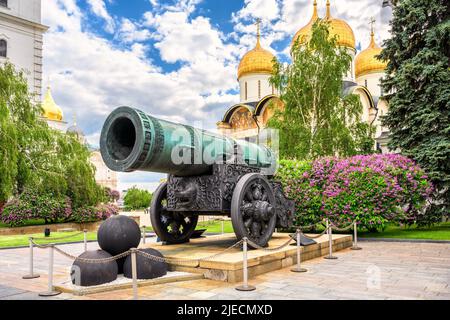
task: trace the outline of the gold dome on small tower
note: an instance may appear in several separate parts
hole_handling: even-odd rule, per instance
[[[295,34],[293,39],[292,42],[291,46],[292,48],[298,39],[299,44],[304,44],[308,42],[312,34],[312,27],[315,22],[319,19],[317,11],[317,2],[318,1],[314,0],[313,6],[314,6],[313,10],[313,14],[310,20],[307,25],[303,27]]]
[[[356,45],[355,37],[354,33],[351,27],[343,20],[338,19],[331,16],[330,9],[330,2],[331,1],[327,0],[327,8],[326,15],[325,19],[330,23],[330,34],[332,37],[337,36],[337,43],[339,46],[346,47],[353,49],[355,49],[355,43]]]
[[[337,19],[332,17],[330,11],[330,4],[329,0],[327,2],[327,8],[325,20],[329,21],[330,27],[330,36],[337,36],[337,44],[340,46],[347,47],[355,50],[355,37],[352,28],[343,20]],[[312,33],[312,27],[315,22],[319,19],[317,12],[317,2],[318,1],[314,0],[314,8],[313,15],[310,20],[308,24],[300,29],[295,35],[292,42],[291,47],[292,47],[298,39],[299,44],[304,44],[310,40]]]
[[[371,35],[371,40],[369,46],[359,54],[357,56],[355,60],[355,72],[356,78],[370,73],[384,72],[387,66],[387,63],[383,61],[375,58],[380,54],[382,50],[375,42],[374,38],[374,34],[373,25],[372,26]],[[372,20],[372,24],[374,21]]]
[[[50,86],[48,86],[47,89],[44,99],[42,103],[43,115],[44,118],[54,121],[62,121],[63,119],[63,112],[61,108],[56,104],[52,96]]]
[[[261,73],[265,73],[272,74],[274,65],[273,60],[275,56],[267,50],[262,48],[260,42],[260,19],[257,22],[257,42],[255,48],[250,51],[244,55],[240,62],[238,69],[238,79],[247,74]]]

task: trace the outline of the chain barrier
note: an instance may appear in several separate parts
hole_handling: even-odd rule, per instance
[[[290,237],[290,239],[285,243],[278,247],[274,248],[265,248],[255,243],[249,239],[247,240],[249,245],[250,245],[255,248],[268,252],[272,252],[280,250],[286,247],[291,244],[291,243],[295,240]]]
[[[164,262],[170,264],[189,263],[193,263],[203,261],[207,261],[213,259],[222,255],[234,248],[238,247],[239,246],[243,243],[243,240],[238,241],[238,242],[227,248],[221,252],[206,257],[194,259],[172,258],[161,257],[152,255],[142,251],[138,250],[137,253],[138,254],[144,257],[157,262]]]
[[[351,222],[347,227],[341,228],[337,227],[334,223],[330,221],[330,225],[333,230],[343,232],[343,231],[347,231],[353,228],[354,226],[354,222]]]
[[[306,235],[302,232],[301,232],[303,235],[305,237],[312,240],[315,239],[316,239],[322,236],[326,233],[328,229],[327,228],[323,230],[320,234],[313,236],[308,236]]]
[[[84,231],[71,235],[63,237],[53,238],[37,238],[35,237],[32,239],[37,240],[53,240],[51,241],[58,240],[62,240],[71,238],[84,234]]]

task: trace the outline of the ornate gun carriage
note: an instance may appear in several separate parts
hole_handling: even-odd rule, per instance
[[[244,141],[234,139],[184,125],[158,119],[136,109],[128,107],[119,107],[107,119],[103,128],[100,141],[101,153],[105,163],[111,170],[122,172],[144,171],[164,173],[168,174],[167,182],[162,183],[153,195],[150,210],[150,215],[153,229],[162,241],[168,244],[188,242],[195,230],[199,215],[222,215],[231,217],[233,228],[238,239],[246,237],[260,246],[266,246],[276,228],[286,228],[292,226],[294,218],[294,203],[284,195],[281,183],[272,179],[276,169],[276,160],[272,151],[266,147]]]

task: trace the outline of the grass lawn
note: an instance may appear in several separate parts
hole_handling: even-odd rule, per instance
[[[45,225],[45,220],[43,219],[33,219],[25,221],[23,227],[28,226],[34,226],[41,225]],[[0,222],[0,228],[9,228],[10,226],[6,224]]]
[[[416,226],[408,227],[401,227],[393,225],[389,225],[384,232],[375,233],[365,232],[359,232],[358,235],[359,237],[368,238],[384,238],[407,239],[416,239],[439,240],[450,240],[450,222],[446,222],[437,225],[430,228],[420,228]]]
[[[21,246],[27,246],[29,243],[29,237],[42,238],[45,236],[41,233],[38,234],[26,235],[0,236],[0,248],[16,247]],[[35,240],[36,243],[41,244],[56,243],[60,243],[79,242],[84,240],[84,236],[83,234],[73,237],[65,239],[59,240],[56,238],[66,237],[77,234],[79,232],[52,232],[50,237],[49,237],[44,240]],[[97,232],[88,232],[87,237],[88,240],[97,240]]]

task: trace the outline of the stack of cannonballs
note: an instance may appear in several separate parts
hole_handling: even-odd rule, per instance
[[[141,236],[141,232],[138,224],[132,219],[126,216],[118,215],[110,218],[103,222],[98,231],[97,236],[99,245],[102,250],[90,251],[85,252],[79,256],[79,258],[99,260],[112,257],[123,253],[133,248],[137,248],[140,242]],[[71,271],[72,283],[81,286],[95,286],[111,282],[117,279],[118,275],[123,273],[126,278],[132,278],[131,263],[131,254],[123,258],[116,260],[99,263],[91,263],[77,260],[73,263]],[[155,261],[136,254],[137,274],[137,279],[152,279],[161,277],[167,274],[167,263]],[[161,253],[156,250],[148,248],[138,250],[159,257],[164,257]]]

